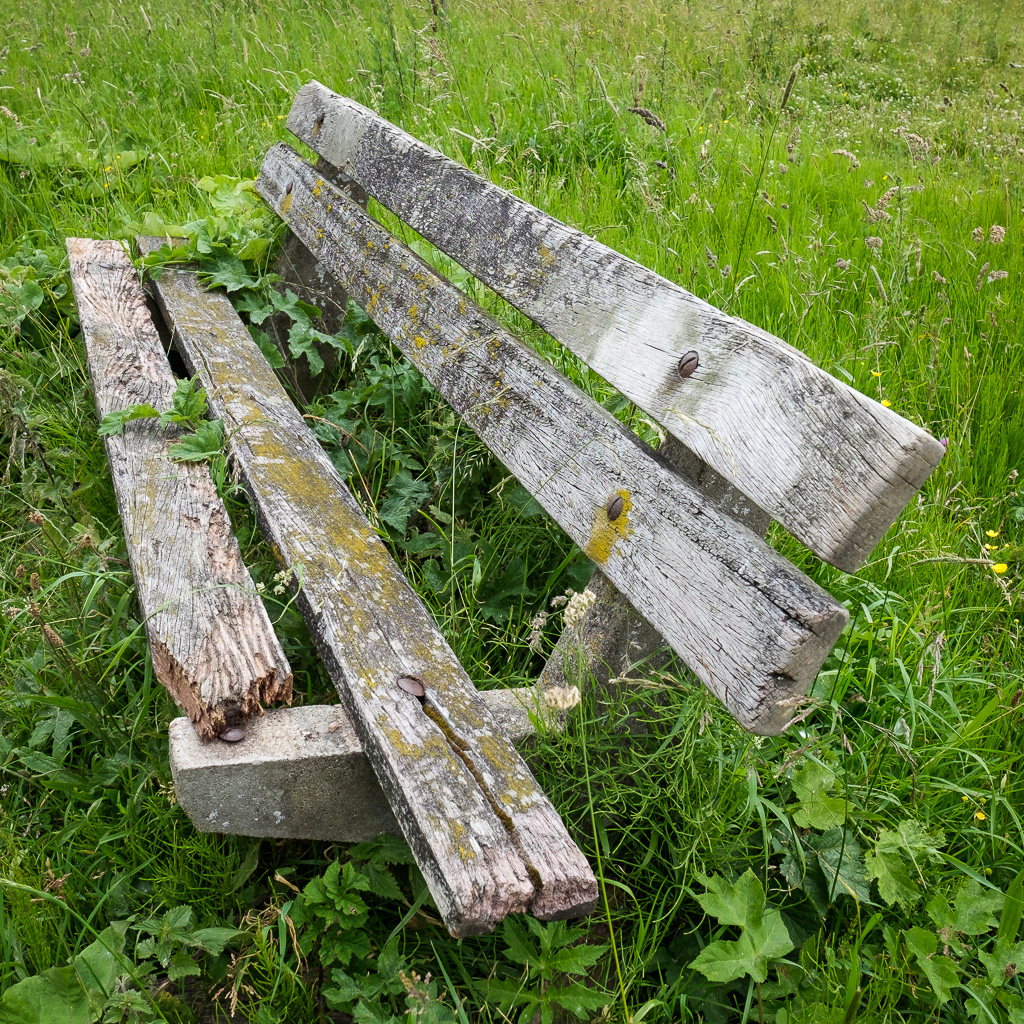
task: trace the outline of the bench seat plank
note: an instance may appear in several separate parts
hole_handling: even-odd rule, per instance
[[[157,297],[186,363],[209,389],[211,406],[225,421],[231,455],[277,558],[300,578],[297,602],[451,934],[466,935],[488,931],[508,913],[529,911],[544,919],[581,916],[593,907],[597,894],[595,877],[549,801],[489,711],[425,608],[408,584],[262,356],[224,293],[204,291],[193,272],[165,270],[155,284]],[[422,702],[398,685],[403,676],[421,679],[427,691]],[[157,249],[161,240],[139,240],[144,250]]]
[[[265,704],[292,698],[292,673],[249,574],[244,565],[225,510],[205,464],[171,462],[167,452],[176,432],[161,428],[154,418],[127,423],[122,436],[106,436],[104,440],[156,676],[188,716],[202,740],[211,740],[228,729],[240,727]],[[71,273],[99,418],[139,402],[169,410],[176,383],[147,308],[138,276],[120,242],[67,239]]]
[[[268,152],[256,187],[298,236],[572,538],[664,636],[667,641],[748,730],[775,735],[785,727],[849,617],[845,609],[743,525],[735,521],[693,485],[676,474],[649,447],[415,255],[281,143]]]
[[[940,460],[943,450],[939,442],[903,418],[818,369],[796,349],[748,323],[730,317],[648,269],[540,211],[432,149],[364,107],[313,82],[300,89],[286,124],[297,137],[362,185],[368,193],[570,349],[825,560],[848,572],[858,568]],[[700,367],[685,380],[677,372],[682,355],[696,350]]]

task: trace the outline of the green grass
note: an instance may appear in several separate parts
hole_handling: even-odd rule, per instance
[[[415,869],[386,854],[401,900],[373,874],[374,854],[319,844],[198,835],[170,798],[166,724],[176,714],[149,667],[66,276],[65,236],[119,237],[208,218],[208,231],[230,241],[271,230],[248,204],[230,212],[201,178],[252,179],[299,86],[312,77],[372,108],[512,191],[727,310],[783,337],[835,375],[948,441],[945,459],[861,572],[850,578],[822,564],[776,527],[775,546],[850,606],[851,623],[814,687],[815,708],[783,738],[753,740],[682,673],[657,674],[641,692],[588,695],[563,736],[539,736],[530,763],[604,883],[586,942],[607,948],[587,977],[608,994],[608,1020],[942,1021],[1024,1019],[1018,877],[1024,864],[1019,551],[1024,528],[1021,300],[1024,16],[1020,2],[771,2],[724,6],[650,0],[630,4],[540,3],[417,5],[218,2],[72,5],[63,1],[3,14],[0,93],[0,991],[82,954],[110,922],[132,919],[126,950],[143,997],[109,1018],[191,1020],[189,1008],[261,1022],[318,1020],[333,966],[317,969],[319,926],[296,895],[337,857],[377,881],[357,930],[371,943],[359,976],[370,978],[392,932],[408,984],[388,1004],[399,1019],[519,1020],[492,980],[541,995],[565,981],[541,965],[522,930],[455,943],[437,924]],[[492,687],[535,677],[561,625],[551,600],[585,583],[588,565],[386,343],[376,337],[309,411],[351,432],[358,444],[319,422],[320,438],[357,490],[476,683]],[[272,595],[275,567],[242,500],[228,494],[233,521],[309,702],[335,699],[297,613]],[[196,916],[177,941],[202,973],[172,982],[141,926],[185,904]],[[609,407],[630,416],[600,381],[486,292],[483,300]],[[724,939],[750,961],[731,981],[707,966]],[[404,530],[379,516],[413,479],[418,499]],[[242,930],[223,952],[183,942],[214,925]],[[741,927],[712,897],[719,884],[748,898]],[[546,609],[541,653],[530,646],[531,622]],[[764,922],[781,921],[789,943],[769,943]],[[649,108],[666,131],[628,111]]]

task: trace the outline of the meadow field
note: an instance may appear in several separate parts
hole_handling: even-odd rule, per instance
[[[0,1020],[7,1022],[529,1022],[1024,1022],[1024,658],[1021,647],[1024,312],[1024,6],[1017,0],[759,0],[733,4],[676,0],[425,0],[417,3],[208,0],[204,3],[47,0],[0,9]],[[509,190],[722,308],[786,339],[831,373],[942,438],[946,457],[861,571],[850,577],[822,563],[776,526],[770,542],[850,607],[851,622],[819,676],[803,719],[778,739],[751,737],[680,668],[628,689],[587,693],[562,734],[539,732],[528,760],[601,880],[601,902],[590,919],[565,925],[512,917],[494,935],[454,941],[443,928],[405,845],[390,838],[356,846],[198,834],[173,800],[166,727],[177,711],[152,674],[97,422],[67,272],[64,238],[183,234],[206,271],[244,259],[242,296],[261,300],[280,229],[249,187],[300,86],[313,78],[355,99]],[[560,632],[567,593],[585,587],[591,566],[392,347],[352,311],[360,342],[306,410],[342,474],[359,477],[363,505],[479,687],[519,685],[535,679]],[[298,703],[337,699],[240,491],[220,472],[234,526],[294,669]],[[458,282],[651,442],[655,427],[516,313],[440,259]]]

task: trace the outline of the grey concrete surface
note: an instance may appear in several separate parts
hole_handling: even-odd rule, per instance
[[[233,744],[219,740],[203,744],[186,717],[173,720],[169,725],[170,763],[177,800],[199,831],[276,838],[317,839],[360,843],[384,833],[402,834],[348,717],[339,704],[270,709],[261,717],[249,719],[245,739]],[[530,688],[484,691],[481,695],[506,733],[517,740],[533,733],[530,712],[538,709],[536,690]]]

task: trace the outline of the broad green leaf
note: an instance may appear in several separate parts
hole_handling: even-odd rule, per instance
[[[707,913],[717,918],[721,924],[743,928],[739,940],[717,940],[705,948],[691,964],[713,982],[728,982],[749,974],[757,983],[766,981],[768,961],[783,956],[795,948],[778,909],[765,907],[765,892],[760,881],[749,868],[734,884],[729,884],[720,876],[698,876],[709,891],[695,896]]]
[[[162,414],[151,405],[141,403],[123,409],[114,411],[104,416],[99,426],[98,432],[100,436],[119,435],[123,432],[125,424],[137,419],[158,417]]]
[[[981,935],[997,927],[998,921],[996,915],[1003,905],[1004,897],[1002,893],[990,890],[983,890],[979,882],[970,878],[957,894],[952,908],[943,894],[936,894],[926,906],[928,913],[938,929],[946,929],[950,934],[957,933],[968,936]]]
[[[206,417],[207,408],[206,393],[199,383],[198,378],[190,380],[185,378],[177,381],[175,392],[172,399],[172,410],[161,415],[161,424],[166,424],[178,422],[198,423]]]
[[[891,906],[898,904],[906,911],[914,907],[925,891],[924,877],[922,867],[932,861],[941,860],[940,848],[944,841],[941,833],[931,833],[916,819],[906,819],[894,830],[882,829],[874,851],[865,856],[868,877],[878,881],[880,895]]]
[[[934,933],[914,926],[904,933],[908,949],[916,958],[919,966],[929,981],[939,1003],[946,1003],[959,983],[959,974],[956,964],[946,956],[937,954],[938,942],[937,937]]]
[[[705,975],[710,981],[724,983],[749,975],[759,984],[766,980],[769,961],[783,956],[792,950],[794,946],[779,911],[771,907],[764,913],[762,921],[756,926],[744,929],[738,940],[718,940],[708,945],[690,965]]]
[[[0,1024],[90,1024],[97,1019],[118,978],[130,971],[132,965],[122,954],[128,922],[117,922],[109,926],[66,967],[55,967],[17,983],[5,991],[0,1002]]]
[[[1017,968],[1024,967],[1024,942],[1012,944],[997,940],[994,950],[990,952],[979,950],[978,954],[988,974],[989,980],[993,986],[1000,987],[1016,975]]]
[[[380,507],[380,518],[404,535],[406,531],[409,518],[424,505],[431,494],[431,487],[422,477],[414,479],[408,469],[400,469],[387,484],[388,496]]]
[[[765,904],[765,894],[763,885],[750,868],[732,885],[719,875],[709,877],[698,874],[698,878],[708,891],[702,894],[696,894],[696,899],[706,913],[718,919],[720,924],[742,927],[752,927],[760,923]]]
[[[203,461],[221,453],[224,443],[223,424],[221,419],[201,422],[194,433],[182,436],[177,442],[169,446],[169,455],[175,461],[183,462],[194,461]]]
[[[866,873],[861,849],[852,832],[837,827],[817,836],[812,834],[802,837],[806,852],[816,854],[819,865],[826,879],[831,900],[843,894],[847,895],[862,903],[871,904],[870,882]]]
[[[173,981],[189,976],[198,976],[202,973],[199,965],[185,949],[179,949],[171,955],[167,968],[168,978]]]
[[[568,986],[560,987],[553,987],[546,990],[545,995],[551,1002],[555,1002],[581,1019],[587,1019],[590,1015],[585,1012],[589,1010],[601,1010],[610,1005],[614,997],[609,993],[590,988],[578,981]]]
[[[834,773],[828,768],[808,759],[793,776],[792,781],[795,793],[801,805],[793,814],[794,821],[801,827],[827,830],[842,825],[849,811],[850,804],[845,800],[829,794],[836,782]]]
[[[266,332],[253,325],[249,325],[249,332],[271,369],[281,369],[286,365],[286,361],[280,351]]]
[[[230,253],[224,253],[204,262],[201,277],[203,284],[209,288],[223,287],[229,293],[246,289],[256,289],[260,284],[250,273],[240,258]]]

